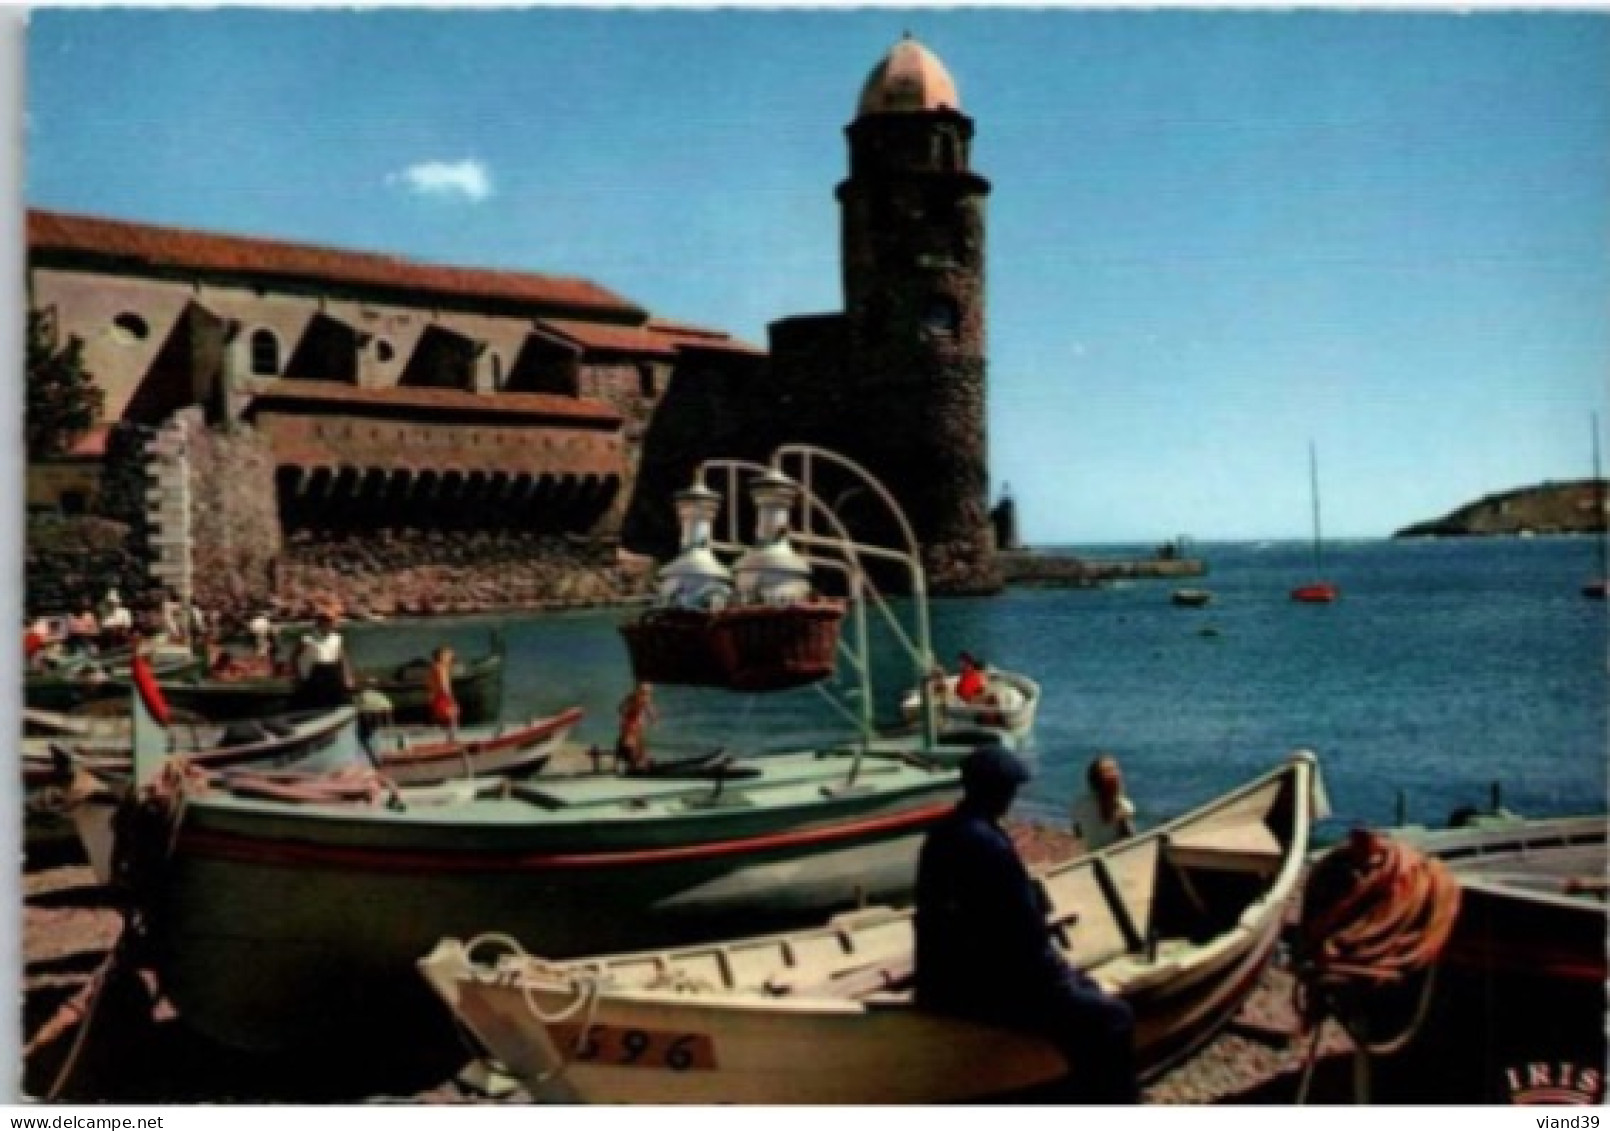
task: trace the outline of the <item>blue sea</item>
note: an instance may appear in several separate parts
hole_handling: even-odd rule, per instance
[[[932,602],[935,653],[951,669],[961,648],[1041,681],[1043,696],[1030,758],[1036,775],[1020,796],[1017,815],[1061,820],[1092,756],[1109,751],[1119,758],[1143,822],[1167,820],[1305,747],[1319,754],[1337,823],[1441,822],[1458,806],[1487,804],[1498,782],[1504,807],[1532,816],[1605,811],[1607,752],[1607,606],[1584,598],[1579,588],[1597,569],[1595,543],[1585,538],[1337,542],[1326,549],[1325,574],[1343,596],[1330,607],[1293,604],[1288,590],[1313,578],[1307,543],[1195,544],[1209,575],[1184,583],[1211,589],[1216,600],[1204,610],[1174,607],[1171,582],[1141,582],[1093,590],[1015,590],[989,598]],[[510,656],[504,716],[522,718],[579,703],[589,712],[578,737],[608,747],[613,741],[616,704],[631,684],[627,655],[616,628],[630,613],[612,611],[355,626],[350,636],[358,661],[404,660],[446,641],[468,656],[485,650],[491,628],[502,630]],[[817,688],[759,696],[660,686],[651,743],[663,750],[778,750],[846,735],[843,720]],[[875,716],[890,720],[913,672],[873,615]],[[1089,557],[1145,557],[1151,547],[1069,547]]]

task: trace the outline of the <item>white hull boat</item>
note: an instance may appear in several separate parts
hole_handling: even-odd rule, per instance
[[[590,1102],[804,1104],[934,1103],[1000,1097],[1051,1082],[1065,1070],[1053,1047],[1030,1036],[920,1010],[909,993],[914,931],[910,911],[871,909],[836,918],[823,927],[704,946],[559,962],[519,954],[507,938],[445,939],[419,964],[426,980],[496,1061],[523,1080],[538,1099]],[[1253,989],[1272,955],[1302,870],[1312,822],[1325,805],[1315,757],[1299,752],[1282,767],[1180,819],[1103,851],[1048,868],[1037,875],[1050,907],[1048,927],[1069,959],[1133,1005],[1137,1021],[1137,1053],[1143,1078],[1159,1073],[1208,1041]]]

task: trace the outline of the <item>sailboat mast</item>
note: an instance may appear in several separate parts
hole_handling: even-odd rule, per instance
[[[1314,570],[1316,578],[1322,574],[1321,549],[1321,526],[1320,499],[1317,466],[1317,456],[1315,444],[1310,440],[1311,501],[1312,505]]]

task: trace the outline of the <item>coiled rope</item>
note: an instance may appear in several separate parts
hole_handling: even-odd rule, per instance
[[[577,1052],[586,1046],[596,1021],[597,1010],[601,999],[603,977],[600,971],[562,971],[528,955],[516,939],[504,933],[488,932],[474,937],[465,947],[465,955],[477,980],[490,981],[497,968],[496,963],[485,967],[486,974],[480,973],[472,957],[476,950],[486,944],[496,944],[528,966],[534,965],[567,981],[575,995],[570,1002],[553,1013],[545,1013],[533,997],[529,982],[521,971],[519,989],[529,1013],[545,1026],[554,1026],[569,1020],[585,1009],[585,1015],[575,1041],[569,1048],[562,1049],[560,1062],[533,1081],[537,1086],[545,1085],[564,1073]]]
[[[1297,1102],[1307,1096],[1324,1021],[1334,1018],[1350,1036],[1360,1057],[1396,1053],[1414,1038],[1426,1016],[1433,993],[1435,965],[1453,929],[1461,902],[1457,879],[1443,863],[1401,842],[1367,830],[1355,830],[1346,841],[1313,865],[1306,882],[1294,950],[1297,977],[1293,1001],[1299,1016],[1314,1034]],[[1410,1020],[1397,1035],[1385,1041],[1368,1039],[1384,1008],[1420,979],[1418,998]]]

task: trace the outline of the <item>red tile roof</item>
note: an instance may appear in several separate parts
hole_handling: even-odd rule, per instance
[[[471,298],[488,298],[541,305],[600,309],[640,316],[645,312],[624,298],[588,280],[432,264],[388,255],[118,221],[34,209],[27,214],[27,238],[30,252],[68,252],[134,261],[153,267],[270,277],[285,277],[428,292]]]
[[[671,343],[652,333],[643,325],[634,326],[564,319],[541,319],[536,325],[587,351],[605,351],[671,357],[675,351]]]
[[[647,328],[657,336],[682,348],[693,348],[764,356],[766,351],[734,337],[722,331],[656,317],[651,317]]]
[[[563,418],[577,422],[592,422],[618,425],[622,419],[621,415],[602,401],[553,394],[504,392],[483,394],[454,389],[414,387],[362,388],[343,383],[297,379],[280,379],[260,388],[255,399],[259,401],[301,400],[340,405],[394,406],[403,408],[449,410]]]
[[[99,424],[92,427],[70,446],[64,454],[70,457],[92,457],[97,458],[105,456],[108,442],[112,428],[110,424]]]

